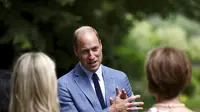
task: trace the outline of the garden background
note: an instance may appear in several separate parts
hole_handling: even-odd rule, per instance
[[[192,63],[193,70],[191,83],[181,95],[181,101],[185,103],[188,107],[198,111],[197,109],[200,108],[200,40],[200,0],[0,0],[0,49],[1,53],[0,58],[0,69],[7,69],[12,70],[13,61],[21,54],[30,51],[41,51],[46,53],[53,58],[56,62],[58,78],[66,73],[74,67],[78,61],[73,52],[72,41],[72,36],[75,29],[83,25],[89,25],[95,28],[99,34],[103,44],[103,64],[123,71],[127,74],[131,82],[135,94],[141,94],[141,100],[145,102],[145,109],[149,108],[154,103],[152,96],[148,93],[147,84],[144,71],[144,62],[148,51],[155,47],[162,45],[169,45],[180,49],[186,52]]]

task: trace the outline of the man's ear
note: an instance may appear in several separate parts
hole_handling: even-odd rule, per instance
[[[99,44],[102,50],[102,42],[103,41],[99,40]]]
[[[76,47],[74,46],[73,45],[73,49],[76,56],[78,56],[78,52]]]

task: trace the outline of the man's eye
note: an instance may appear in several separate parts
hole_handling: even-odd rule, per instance
[[[85,50],[80,53],[84,54],[88,54],[86,53],[89,51]]]
[[[98,47],[94,47],[92,50],[93,51],[97,51],[98,49]]]

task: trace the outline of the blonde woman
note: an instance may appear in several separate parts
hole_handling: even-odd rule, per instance
[[[19,57],[15,64],[12,77],[12,83],[11,98],[9,108],[9,112],[59,112],[58,102],[57,95],[57,80],[55,70],[55,64],[46,54],[39,52],[32,52],[24,54],[20,57]]]

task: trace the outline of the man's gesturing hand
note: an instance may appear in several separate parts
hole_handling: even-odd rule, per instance
[[[139,96],[141,95],[138,95],[132,96],[128,98],[125,90],[124,89],[120,92],[118,88],[116,88],[116,95],[117,95],[115,99],[114,100],[111,98],[110,97],[110,102],[111,106],[109,107],[111,112],[120,112],[137,110],[141,110],[144,108],[140,107],[136,107],[139,106],[141,106],[145,103],[141,102],[133,102],[133,100],[135,100],[141,97]]]

